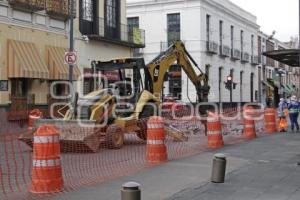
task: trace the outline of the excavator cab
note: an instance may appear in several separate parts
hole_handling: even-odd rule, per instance
[[[140,115],[145,118],[147,114],[143,113],[143,108],[149,101],[155,103],[156,99],[154,97],[150,92],[152,83],[151,81],[151,77],[143,58],[127,58],[123,59],[116,59],[109,61],[104,62],[98,61],[93,61],[92,64],[93,72],[98,73],[105,74],[112,71],[118,71],[120,75],[120,80],[110,84],[115,84],[114,90],[117,101],[116,106],[116,111],[120,116],[124,117],[129,116],[138,112],[136,116],[139,120]],[[153,115],[153,113],[150,114]]]

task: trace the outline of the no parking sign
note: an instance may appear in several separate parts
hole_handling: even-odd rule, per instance
[[[76,65],[77,63],[77,52],[65,52],[64,61],[65,64],[70,65]]]

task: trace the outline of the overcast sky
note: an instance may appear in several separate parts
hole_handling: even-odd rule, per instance
[[[282,41],[287,41],[291,38],[289,37],[298,35],[298,26],[299,28],[298,21],[298,0],[230,0],[246,10],[257,16],[258,20],[258,24],[261,26],[261,30],[267,34],[271,34],[273,30],[276,30],[276,34],[275,37]],[[133,1],[140,1],[138,0],[127,0],[128,2]]]
[[[283,41],[287,41],[291,38],[289,37],[298,35],[298,20],[299,16],[298,11],[298,0],[230,0],[246,10],[257,16],[258,23],[261,27],[262,31],[268,34],[271,34],[273,30],[276,30],[276,34],[275,37]]]

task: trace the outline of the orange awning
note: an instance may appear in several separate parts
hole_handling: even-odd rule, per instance
[[[64,62],[64,56],[67,49],[59,47],[47,46],[46,53],[46,63],[48,67],[50,75],[50,80],[68,80],[69,78],[69,67]],[[81,73],[80,72],[79,68],[76,66],[74,66],[73,69],[73,80],[78,80],[79,77]]]
[[[45,79],[49,79],[49,71],[37,48],[34,43],[12,40],[8,40],[7,51],[8,58],[7,60],[8,74],[8,78],[28,78]]]

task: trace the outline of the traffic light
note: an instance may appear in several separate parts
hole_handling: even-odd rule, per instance
[[[227,81],[225,83],[225,88],[229,90],[232,90],[233,83],[232,78],[231,76],[227,76]]]

